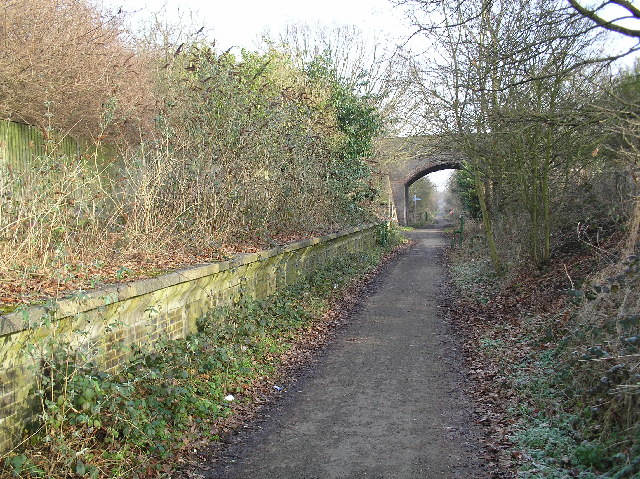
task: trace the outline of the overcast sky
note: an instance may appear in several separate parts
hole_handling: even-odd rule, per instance
[[[267,29],[276,36],[289,24],[355,25],[361,28],[365,34],[383,33],[401,41],[406,38],[409,28],[404,20],[403,9],[394,7],[389,0],[327,0],[319,1],[293,0],[245,0],[237,2],[226,0],[105,0],[103,3],[117,9],[121,7],[126,12],[149,12],[160,11],[165,5],[170,13],[174,14],[178,9],[185,13],[191,11],[196,13],[196,19],[194,23],[204,25],[221,49],[226,49],[232,46],[251,48]]]

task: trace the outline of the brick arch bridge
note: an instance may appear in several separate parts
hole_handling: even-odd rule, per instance
[[[436,138],[428,136],[415,136],[402,138],[389,138],[382,140],[378,148],[379,152],[385,163],[391,191],[391,195],[398,223],[402,225],[407,225],[408,195],[408,188],[419,179],[428,174],[445,169],[462,169],[463,156],[459,153],[447,148]]]

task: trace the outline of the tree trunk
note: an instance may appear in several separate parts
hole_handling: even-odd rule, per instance
[[[533,263],[539,265],[538,246],[539,220],[539,169],[537,165],[532,167],[531,180],[531,194],[529,207],[530,211],[530,217],[531,223],[529,227],[530,229],[530,256]]]
[[[630,254],[634,253],[639,249],[637,247],[640,235],[640,196],[636,196],[634,203],[634,209],[631,218],[630,224],[629,235],[627,239],[625,250],[625,254]]]
[[[474,178],[476,190],[482,214],[484,231],[493,267],[497,274],[503,274],[503,266],[499,256],[495,242],[489,211],[487,207],[485,192],[484,188],[485,184],[482,179],[478,168],[474,166]]]

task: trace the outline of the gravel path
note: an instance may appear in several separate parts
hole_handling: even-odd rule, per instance
[[[234,479],[429,478],[437,479],[481,477],[479,446],[480,431],[473,425],[471,400],[462,393],[466,386],[457,339],[444,318],[441,299],[444,286],[443,248],[446,240],[439,230],[421,230],[410,233],[417,245],[389,265],[374,283],[373,290],[319,358],[299,379],[288,386],[282,398],[260,422],[237,436],[219,463],[200,472],[204,478]]]

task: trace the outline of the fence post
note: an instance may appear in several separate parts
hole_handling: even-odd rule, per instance
[[[463,239],[464,223],[464,217],[461,213],[460,218],[460,224],[459,229],[454,231],[453,234],[451,242],[451,247],[455,247],[456,240],[456,236],[458,236],[458,244],[461,248]]]

